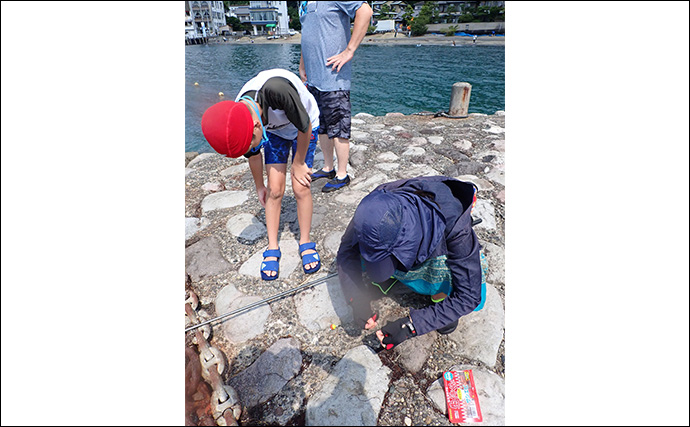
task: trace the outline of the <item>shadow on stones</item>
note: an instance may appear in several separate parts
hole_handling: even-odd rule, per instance
[[[238,384],[233,384],[240,397],[243,408],[242,415],[239,421],[240,425],[271,426],[275,425],[294,426],[317,425],[325,426],[336,425],[377,425],[376,411],[371,406],[366,396],[363,386],[366,382],[367,371],[365,367],[349,358],[346,367],[337,372],[335,366],[342,360],[330,354],[300,350],[302,361],[300,369],[279,391],[262,397],[260,402],[249,407],[245,406],[249,396],[261,395],[262,391],[257,389],[270,376],[277,373],[266,372],[266,378],[258,378],[246,389]],[[312,396],[308,396],[306,391],[308,379],[302,377],[308,367],[315,364],[328,372],[330,377],[338,377],[336,385],[326,379],[314,389]],[[326,397],[320,394],[325,386],[331,392]],[[242,371],[225,381],[229,383],[240,376]],[[317,399],[318,403],[313,405],[307,410],[310,399]],[[294,409],[295,403],[298,403],[298,409]],[[280,352],[276,357],[280,359]]]

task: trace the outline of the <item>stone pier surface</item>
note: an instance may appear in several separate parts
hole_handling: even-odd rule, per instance
[[[265,212],[258,199],[246,159],[227,158],[215,153],[185,153],[185,223],[186,287],[198,294],[201,308],[215,317],[283,293],[281,297],[213,323],[210,344],[222,350],[229,363],[222,379],[237,390],[243,409],[239,425],[450,425],[446,412],[440,373],[455,366],[473,370],[485,425],[504,425],[505,325],[505,166],[505,112],[492,115],[472,114],[462,119],[392,113],[379,117],[363,113],[353,116],[350,164],[351,185],[332,193],[320,192],[327,179],[312,181],[313,216],[309,239],[315,243],[323,265],[317,274],[304,274],[298,249],[300,233],[295,196],[288,184],[282,202],[278,232],[281,255],[279,277],[272,281],[262,281],[258,272],[268,243]],[[363,344],[363,337],[369,334],[355,324],[337,275],[303,291],[290,292],[301,285],[337,273],[336,257],[341,238],[361,199],[381,184],[399,179],[440,174],[475,183],[478,189],[473,217],[483,219],[474,228],[488,264],[486,303],[483,309],[460,318],[456,331],[444,336],[434,331],[377,354]],[[381,316],[378,328],[407,314],[411,305],[429,304],[428,297],[382,296],[373,304]],[[315,156],[315,169],[323,165],[323,154],[318,147]],[[187,344],[191,346],[191,334],[187,333]]]

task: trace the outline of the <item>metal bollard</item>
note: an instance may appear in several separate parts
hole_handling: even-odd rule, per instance
[[[459,82],[452,85],[452,94],[451,92],[449,115],[453,117],[467,117],[472,86],[466,82]]]

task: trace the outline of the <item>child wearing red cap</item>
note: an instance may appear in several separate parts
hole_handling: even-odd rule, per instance
[[[312,216],[311,173],[319,126],[319,112],[316,101],[295,74],[283,69],[273,69],[261,72],[242,87],[235,101],[222,101],[210,107],[203,115],[201,125],[204,136],[216,152],[235,158],[243,155],[249,159],[249,164],[260,203],[265,207],[268,239],[268,249],[263,253],[264,261],[261,265],[261,275],[263,280],[274,280],[278,277],[281,254],[278,243],[278,231],[282,199],[285,189],[288,156],[292,149],[291,180],[296,201],[300,236],[299,252],[302,258],[303,269],[306,274],[312,274],[319,270],[321,263],[314,243],[310,241],[310,231]],[[263,147],[268,184],[264,186],[263,163],[259,154]]]

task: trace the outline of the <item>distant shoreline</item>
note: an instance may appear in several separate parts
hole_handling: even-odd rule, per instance
[[[366,35],[361,44],[364,45],[441,45],[452,46],[454,40],[457,46],[474,45],[494,45],[505,46],[505,36],[478,36],[475,44],[472,37],[466,36],[459,36],[427,35],[415,37],[407,37],[402,33],[398,33],[396,38],[393,33]],[[264,36],[257,36],[252,39],[248,36],[243,37],[237,40],[229,39],[224,42],[213,42],[209,44],[301,44],[301,34],[277,39],[269,40]]]

